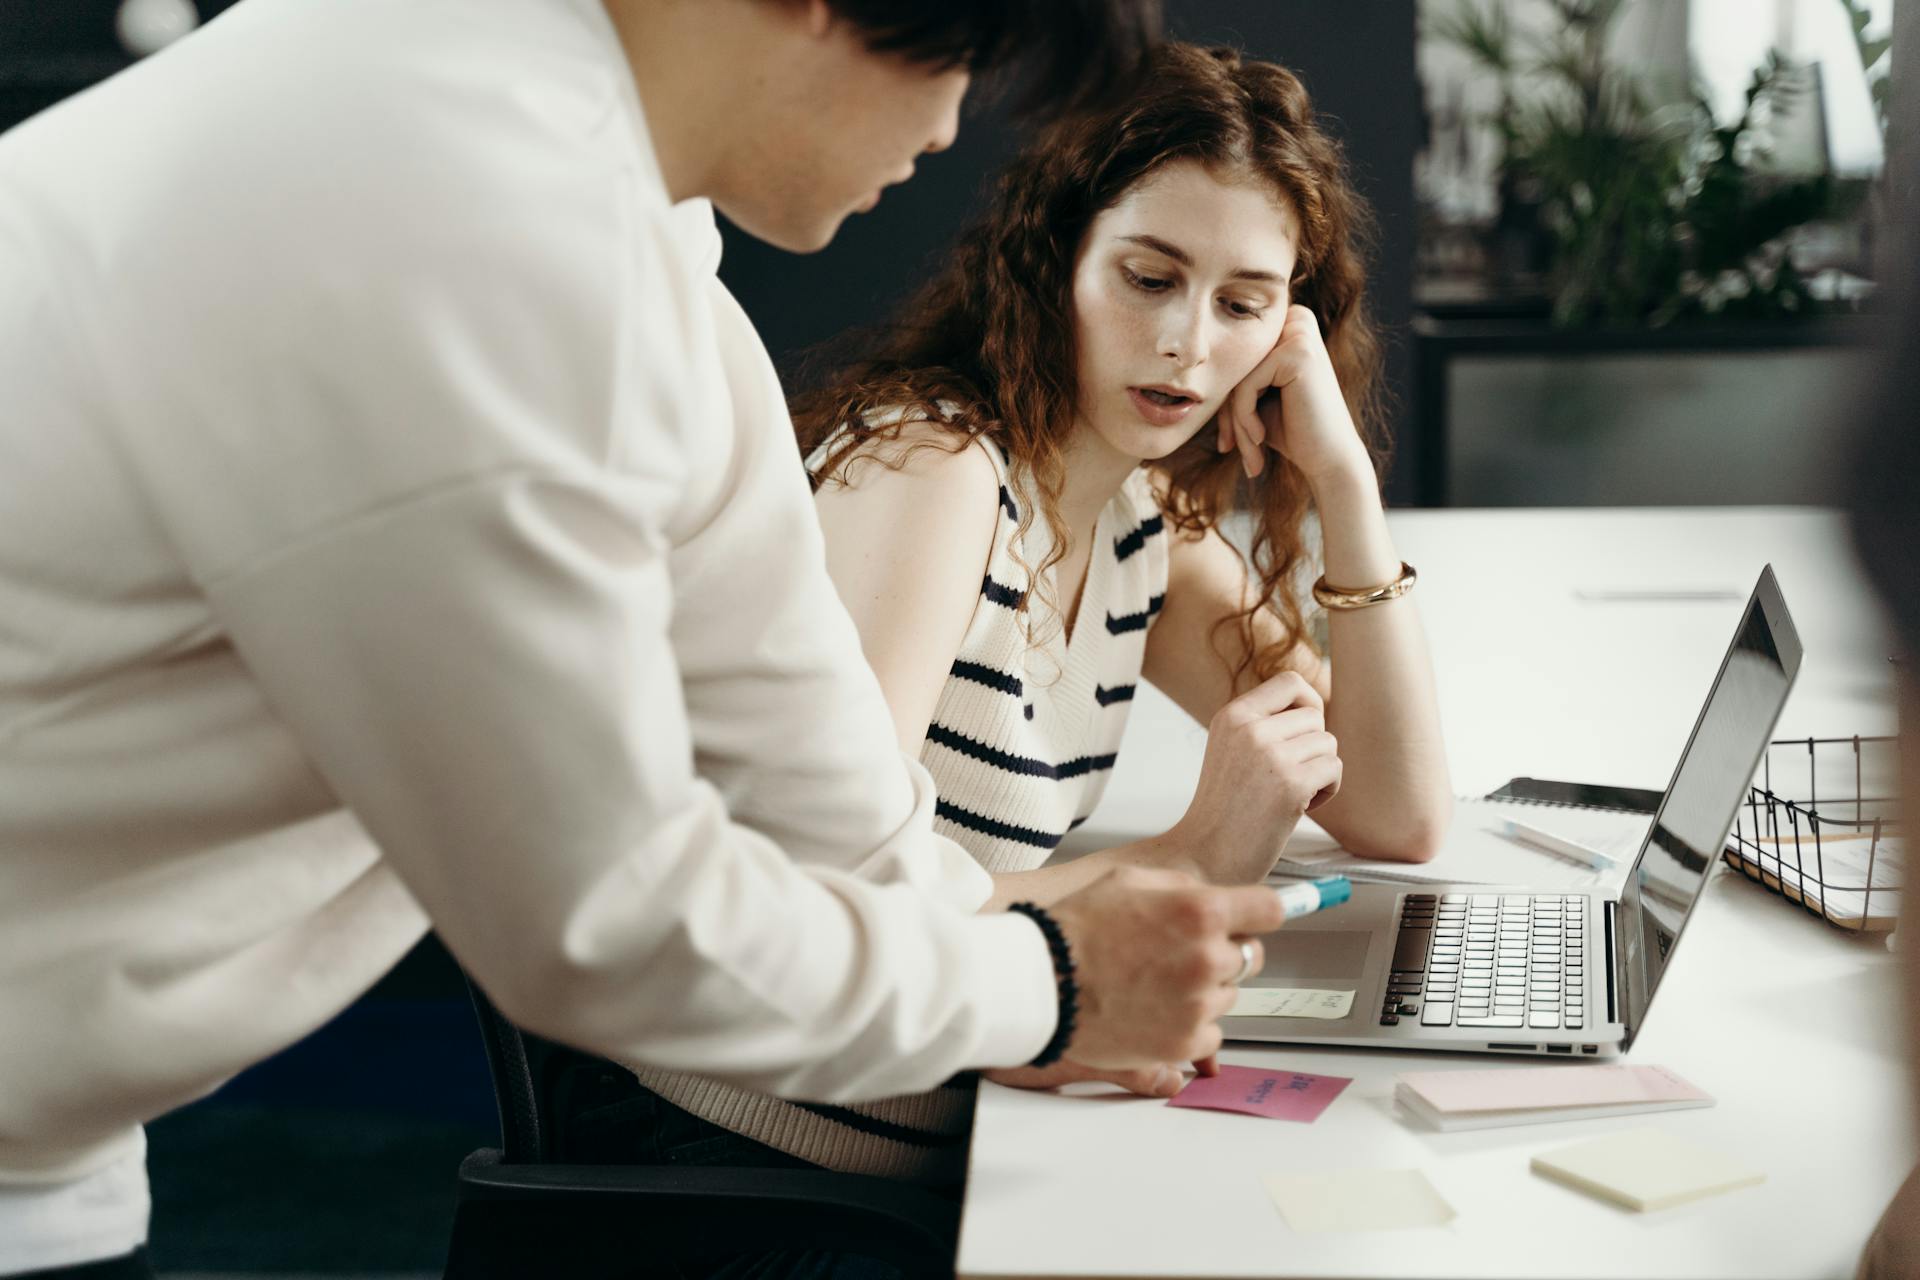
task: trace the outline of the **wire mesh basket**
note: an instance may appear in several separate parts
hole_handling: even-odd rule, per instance
[[[1764,887],[1834,925],[1848,930],[1887,931],[1897,925],[1905,856],[1903,832],[1896,806],[1898,763],[1895,737],[1781,739],[1770,743],[1759,778],[1738,814],[1724,854],[1727,862]]]

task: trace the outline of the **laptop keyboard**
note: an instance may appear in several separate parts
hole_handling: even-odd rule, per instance
[[[1390,1026],[1417,1017],[1421,1026],[1552,1030],[1585,1028],[1586,899],[1580,896],[1472,894],[1410,894],[1404,899],[1381,1025]]]

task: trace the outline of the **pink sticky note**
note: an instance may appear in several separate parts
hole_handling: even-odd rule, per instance
[[[1352,1081],[1347,1078],[1223,1065],[1217,1078],[1196,1077],[1167,1105],[1232,1111],[1305,1123],[1314,1121]]]

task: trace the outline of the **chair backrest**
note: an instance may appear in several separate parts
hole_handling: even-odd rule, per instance
[[[469,975],[466,983],[477,1015],[494,1088],[501,1129],[503,1163],[520,1164],[544,1163],[553,1160],[555,1135],[542,1106],[545,1067],[555,1047],[521,1030],[497,1009]]]
[[[495,1280],[533,1275],[620,1277],[658,1274],[644,1247],[683,1249],[704,1257],[724,1238],[744,1256],[795,1248],[856,1255],[890,1264],[909,1280],[951,1278],[960,1216],[957,1202],[903,1182],[818,1169],[572,1163],[565,1159],[563,1127],[556,1114],[568,1111],[564,1094],[579,1053],[523,1031],[503,1015],[469,976],[467,981],[492,1076],[502,1135],[501,1151],[476,1150],[460,1166],[460,1196],[444,1275],[450,1280]]]

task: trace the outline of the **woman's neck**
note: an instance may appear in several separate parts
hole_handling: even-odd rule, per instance
[[[1063,447],[1064,479],[1058,508],[1065,529],[1077,549],[1090,540],[1100,513],[1120,490],[1133,470],[1140,464],[1138,459],[1119,453],[1083,423],[1076,423]]]

